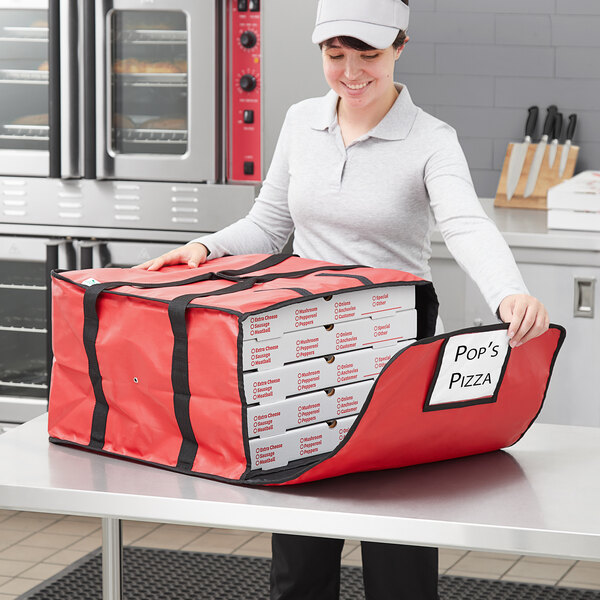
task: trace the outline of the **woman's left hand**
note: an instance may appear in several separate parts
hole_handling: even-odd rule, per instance
[[[510,324],[508,329],[509,343],[513,348],[521,345],[545,332],[549,326],[549,318],[547,310],[542,303],[533,296],[522,294],[514,294],[504,298],[500,304],[499,309],[499,315],[502,321]]]

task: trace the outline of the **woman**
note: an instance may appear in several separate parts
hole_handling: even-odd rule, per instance
[[[320,0],[313,41],[321,46],[324,75],[331,89],[325,97],[308,99],[289,108],[267,177],[253,208],[245,218],[216,233],[200,238],[140,266],[152,270],[179,262],[194,267],[210,258],[231,254],[279,252],[294,230],[294,252],[302,257],[340,263],[401,269],[429,280],[430,234],[435,220],[453,256],[479,286],[490,307],[509,327],[510,346],[517,347],[548,329],[548,315],[541,302],[529,295],[506,243],[482,209],[473,188],[468,168],[454,130],[414,105],[406,87],[393,81],[394,66],[407,43],[408,0]],[[339,597],[339,567],[343,540],[273,534],[272,600],[333,600]],[[363,572],[367,600],[405,599],[437,600],[437,549],[362,542]]]

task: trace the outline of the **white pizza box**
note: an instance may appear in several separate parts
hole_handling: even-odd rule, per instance
[[[549,209],[547,212],[547,225],[548,229],[574,230],[581,231],[600,231],[600,205],[599,210],[594,212],[590,211],[571,210]]]
[[[382,316],[364,318],[284,333],[281,337],[264,340],[247,340],[243,342],[243,370],[262,370],[280,367],[285,363],[313,358],[339,352],[345,352],[363,348],[390,345],[402,340],[415,339],[417,331],[417,310],[411,309]]]
[[[256,371],[243,374],[246,404],[265,404],[282,400],[287,397],[360,381],[376,377],[388,361],[400,350],[415,340],[410,340],[379,348],[369,348],[288,364],[278,368],[264,371]]]
[[[333,419],[357,414],[361,409],[373,385],[373,379],[307,394],[302,394],[285,400],[264,405],[256,405],[247,408],[247,416],[248,434],[250,438],[261,437],[268,437],[281,434],[290,429],[309,425]]]
[[[287,332],[361,318],[415,308],[415,287],[409,284],[365,289],[361,288],[338,294],[329,295],[287,305],[278,309],[251,315],[243,321],[243,340],[256,339],[261,340],[278,337]]]
[[[600,212],[600,171],[587,170],[582,172],[567,180],[555,186],[549,188],[547,196],[547,209]]]
[[[279,435],[266,438],[257,438],[249,441],[251,464],[252,469],[267,470],[285,466],[291,461],[321,454],[332,451],[345,437],[352,425],[356,417],[351,416],[325,423],[321,423],[300,428]]]

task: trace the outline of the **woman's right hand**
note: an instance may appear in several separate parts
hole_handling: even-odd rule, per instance
[[[167,265],[186,264],[191,268],[195,268],[206,261],[208,253],[208,249],[202,244],[198,242],[194,242],[174,249],[158,257],[145,262],[134,267],[151,271],[155,271]]]

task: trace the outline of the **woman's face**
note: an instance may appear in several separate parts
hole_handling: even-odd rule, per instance
[[[376,50],[361,51],[348,48],[343,46],[336,40],[332,46],[322,48],[324,74],[328,84],[340,97],[349,108],[367,107],[381,99],[386,98],[393,86],[394,64],[400,55],[402,48],[395,49],[391,46],[383,50]]]

